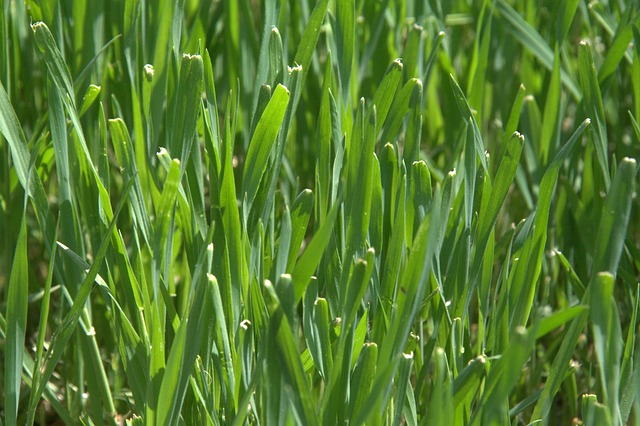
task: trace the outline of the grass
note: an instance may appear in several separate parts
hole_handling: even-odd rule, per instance
[[[0,6],[0,358],[2,424],[328,424],[485,425],[494,424],[640,424],[638,326],[640,262],[638,200],[635,195],[640,149],[640,10],[637,2],[523,1],[258,1],[135,0],[115,1],[1,1]]]

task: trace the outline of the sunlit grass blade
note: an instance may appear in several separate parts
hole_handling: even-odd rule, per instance
[[[431,397],[429,403],[431,415],[423,420],[426,425],[437,425],[445,422],[450,421],[454,406],[451,373],[448,364],[447,358],[444,349],[438,348],[434,351],[433,360],[435,372],[433,381],[431,385]]]
[[[389,110],[389,114],[387,118],[388,124],[385,125],[381,139],[383,143],[391,142],[390,143],[396,142],[396,137],[409,110],[410,105],[414,105],[413,101],[417,95],[413,92],[422,91],[422,82],[419,80],[414,78],[409,80],[397,94]]]
[[[395,398],[393,424],[400,424],[403,417],[403,410],[407,396],[407,388],[410,383],[410,377],[412,373],[412,368],[414,363],[413,354],[405,354],[400,360],[398,375],[398,379],[396,385],[396,393]],[[451,394],[445,394],[445,399]]]
[[[409,336],[410,330],[421,303],[426,293],[426,288],[430,273],[436,246],[436,242],[440,226],[440,211],[441,193],[436,192],[430,211],[425,217],[417,230],[416,237],[403,279],[400,284],[395,306],[392,313],[388,331],[383,339],[378,364],[378,371],[385,375],[382,365],[392,362],[392,359],[402,353],[405,344]]]
[[[377,137],[386,119],[391,107],[396,92],[402,76],[403,65],[400,60],[394,60],[387,69],[374,94],[371,104],[368,109],[367,114],[370,115],[375,107],[377,118],[375,136]]]
[[[41,22],[35,22],[31,27],[38,47],[47,67],[50,76],[53,80],[60,97],[78,137],[82,151],[87,161],[90,170],[96,177],[97,175],[87,145],[84,133],[80,121],[78,112],[76,107],[75,92],[71,76],[60,51],[49,29],[45,23]],[[98,186],[102,185],[98,182]]]
[[[243,193],[247,193],[247,197],[250,207],[256,196],[261,179],[267,167],[269,156],[270,156],[284,116],[289,100],[289,89],[279,84],[275,89],[269,102],[256,127],[256,129],[249,145],[243,173]]]

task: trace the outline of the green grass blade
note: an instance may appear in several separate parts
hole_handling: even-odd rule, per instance
[[[376,111],[377,118],[375,135],[377,136],[385,122],[392,105],[396,91],[397,91],[402,77],[403,63],[399,60],[394,60],[388,67],[373,96],[372,102],[368,109],[367,115],[372,113],[374,106]]]
[[[624,15],[619,23],[611,45],[608,49],[604,60],[598,70],[598,80],[601,84],[618,69],[620,68],[620,63],[627,53],[633,38],[632,22],[629,22],[631,18],[631,14],[635,12],[636,7],[627,7],[625,11]]]
[[[464,94],[452,75],[450,73],[450,83],[458,108],[463,119],[472,132],[473,136],[473,140],[476,151],[484,170],[488,171],[486,160],[484,143],[480,134],[476,120]]]
[[[147,244],[151,243],[151,236],[152,230],[146,206],[137,168],[137,165],[134,159],[134,154],[132,144],[127,127],[123,120],[118,118],[109,120],[109,128],[115,153],[121,168],[124,172],[125,180],[133,180],[134,184],[131,196],[131,206],[132,212]]]
[[[4,87],[0,81],[0,131],[7,141],[12,155],[13,164],[20,183],[26,190],[28,187],[29,165],[30,158],[27,146],[27,142],[17,116]]]
[[[474,42],[473,55],[469,75],[467,91],[469,98],[469,103],[481,111],[485,87],[485,81],[488,65],[491,40],[492,26],[492,20],[493,16],[490,10],[487,12],[489,1],[484,1],[478,20],[477,33],[478,35]]]
[[[376,369],[376,361],[378,353],[376,343],[369,342],[364,344],[361,351],[353,374],[353,378],[351,382],[351,391],[349,400],[350,404],[349,410],[351,415],[364,409],[363,405],[371,391],[371,388]]]
[[[561,46],[565,40],[571,28],[572,23],[574,20],[577,9],[579,5],[579,0],[570,0],[562,3],[560,10],[560,13],[557,14],[556,35],[557,45]]]
[[[381,366],[387,363],[391,363],[394,358],[402,353],[414,320],[424,296],[431,271],[432,259],[435,252],[437,238],[440,226],[440,193],[436,192],[429,214],[423,220],[416,234],[415,242],[397,295],[396,304],[393,310],[388,331],[383,340],[378,365],[378,371],[387,374]]]
[[[311,61],[320,33],[320,29],[323,22],[328,5],[328,0],[318,0],[306,24],[294,59],[295,63],[302,66],[302,76],[301,81],[304,82],[309,71]]]
[[[196,131],[196,124],[201,101],[201,94],[203,90],[204,69],[202,57],[198,55],[191,55],[185,54],[182,58],[180,69],[180,78],[174,100],[174,104],[169,106],[171,115],[170,119],[168,149],[171,156],[180,159],[182,174],[186,170]]]
[[[585,312],[588,308],[582,305],[576,305],[556,312],[553,314],[540,320],[538,325],[536,339],[538,339],[559,328],[577,316]]]
[[[313,206],[313,200],[314,196],[311,190],[305,188],[296,198],[292,206],[291,217],[292,234],[290,250],[289,251],[286,266],[286,273],[291,273],[299,253],[301,245],[305,237]]]
[[[429,401],[429,408],[431,415],[424,418],[424,424],[429,425],[436,425],[446,423],[450,421],[454,406],[451,373],[449,368],[445,351],[441,348],[437,348],[434,352],[433,357],[433,361],[435,372],[431,392],[431,397]]]
[[[410,378],[414,361],[414,357],[412,353],[410,354],[402,354],[404,355],[400,360],[398,375],[398,379],[396,385],[396,394],[394,408],[394,412],[395,412],[392,424],[397,425],[401,424],[402,416],[406,398],[406,391],[407,387],[410,383]]]
[[[337,20],[337,26],[335,30],[336,45],[338,50],[340,75],[340,86],[342,90],[342,97],[344,102],[347,103],[349,99],[350,79],[352,72],[352,68],[355,40],[355,0],[345,0],[336,3]]]
[[[579,52],[580,76],[580,81],[584,95],[584,102],[587,113],[591,119],[593,124],[592,131],[594,141],[594,145],[605,185],[605,190],[610,186],[608,151],[608,142],[603,103],[591,49],[591,45],[587,42],[581,42]]]
[[[585,426],[594,426],[599,425],[608,426],[614,424],[607,406],[598,402],[597,395],[591,394],[582,395],[581,413]]]
[[[397,94],[389,110],[389,114],[387,118],[388,124],[385,125],[381,140],[384,143],[391,142],[391,143],[395,142],[397,135],[408,112],[410,107],[415,105],[414,102],[418,95],[414,92],[422,91],[422,82],[419,80],[414,78],[409,80]]]
[[[28,306],[27,301],[29,282],[27,263],[27,232],[25,220],[23,219],[20,226],[20,230],[11,269],[7,298],[6,325],[6,346],[4,370],[4,380],[5,398],[4,402],[5,412],[5,421],[7,425],[17,425],[18,407],[20,399],[20,388],[23,365],[23,351],[25,343],[27,315]]]
[[[634,376],[637,369],[634,369],[634,361],[636,350],[636,337],[634,327],[629,327],[622,359],[620,374],[621,379],[620,392],[620,406],[621,416],[623,423],[627,423],[632,409],[633,404],[637,394],[637,389],[634,385]],[[638,316],[640,299],[638,296],[640,289],[636,291],[636,300],[630,324],[635,324]]]
[[[487,362],[484,356],[479,356],[471,361],[468,365],[463,368],[453,381],[452,389],[454,406],[457,412],[460,406],[465,406],[469,411],[473,397],[478,392],[486,374]]]
[[[282,123],[289,100],[289,90],[282,85],[278,85],[275,90],[257,125],[249,145],[243,173],[243,193],[245,193],[250,207],[256,197],[260,182],[268,164],[268,160],[273,148]]]
[[[326,247],[330,240],[336,218],[339,210],[340,204],[336,203],[331,209],[326,220],[321,225],[305,250],[296,263],[293,269],[292,275],[295,291],[295,302],[297,303],[301,298],[312,276],[319,265]]]
[[[99,189],[103,189],[93,164],[81,124],[76,106],[74,86],[68,69],[65,63],[61,53],[47,25],[42,22],[37,22],[31,26],[37,45],[51,77],[70,118],[79,140],[82,151],[91,172],[96,179]]]
[[[332,132],[331,101],[331,94],[330,89],[332,80],[331,77],[331,54],[327,54],[327,60],[321,92],[321,97],[316,130],[316,146],[315,150],[316,160],[315,172],[316,186],[315,218],[321,223],[325,218],[327,213],[330,193],[331,175],[331,144]]]
[[[595,350],[600,367],[600,379],[603,385],[603,400],[616,424],[622,424],[619,402],[620,372],[620,364],[623,343],[618,311],[613,297],[614,283],[613,275],[606,273],[599,273],[591,286],[591,316]]]
[[[53,248],[50,258],[46,284],[45,282],[44,296],[42,300],[38,329],[38,339],[36,349],[35,362],[33,368],[32,383],[39,383],[42,372],[40,368],[43,362],[44,346],[45,341],[46,329],[49,318],[51,294],[51,288],[54,272],[54,267],[56,259],[58,245],[56,244]],[[35,412],[34,408],[37,403],[36,394],[32,392],[29,399],[27,414],[27,419],[25,424],[29,426],[33,425],[35,418]],[[55,240],[57,241],[58,237],[56,230]]]
[[[545,103],[542,125],[540,144],[540,164],[544,166],[548,163],[549,156],[554,154],[554,151],[558,142],[560,121],[561,93],[560,68],[560,54],[558,49],[556,48],[554,56],[554,63],[550,82]]]

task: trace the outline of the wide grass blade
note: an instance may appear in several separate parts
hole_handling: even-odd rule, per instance
[[[28,189],[29,164],[30,158],[27,146],[27,142],[14,109],[11,104],[9,97],[1,81],[0,82],[0,131],[7,141],[12,155],[14,169],[23,188]]]
[[[317,267],[320,263],[326,247],[329,242],[336,218],[339,210],[340,204],[336,203],[329,212],[326,220],[322,224],[305,250],[296,263],[293,269],[292,275],[295,291],[295,301],[296,303],[301,299],[308,284]]]
[[[172,157],[180,159],[182,174],[186,170],[195,135],[197,118],[200,107],[200,100],[203,89],[203,61],[201,55],[192,55],[184,54],[180,67],[180,77],[174,100],[174,104],[170,106],[171,118],[168,130],[170,136],[167,149]]]
[[[620,363],[622,352],[622,333],[619,321],[619,314],[613,297],[614,283],[613,274],[600,272],[591,286],[591,316],[595,350],[600,367],[600,379],[603,385],[603,401],[606,405],[610,416],[614,419],[616,424],[622,424],[619,402],[620,372]]]
[[[256,197],[261,179],[268,165],[268,161],[272,151],[286,111],[289,100],[289,90],[282,85],[278,85],[275,89],[272,96],[259,121],[250,143],[243,173],[243,193],[245,193],[250,207]]]
[[[4,370],[4,387],[5,399],[4,403],[5,415],[5,421],[7,425],[16,425],[18,414],[18,407],[20,399],[20,389],[23,365],[23,351],[25,343],[28,302],[27,298],[29,285],[27,262],[27,233],[26,224],[23,218],[20,226],[20,230],[12,264],[7,299],[6,324],[6,346]]]
[[[336,3],[337,12],[336,43],[338,49],[340,76],[340,86],[342,90],[342,98],[345,103],[349,101],[349,91],[351,86],[350,79],[352,72],[352,67],[355,39],[355,0],[345,0]]]
[[[290,249],[287,257],[286,268],[286,273],[291,273],[299,253],[301,245],[305,237],[313,206],[313,194],[311,190],[305,188],[296,198],[292,206],[291,219],[292,232]]]

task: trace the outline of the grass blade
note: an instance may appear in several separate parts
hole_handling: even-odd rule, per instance
[[[14,167],[19,180],[24,189],[28,189],[29,164],[30,158],[26,140],[14,109],[13,108],[7,93],[1,81],[0,84],[0,131],[7,141],[10,148]]]
[[[28,304],[27,300],[29,284],[27,262],[27,237],[26,224],[23,218],[21,225],[13,261],[8,289],[6,319],[6,345],[4,375],[5,397],[5,421],[7,425],[15,425],[18,417],[18,406],[20,398],[20,388],[23,364],[23,352],[25,341]]]
[[[274,91],[272,96],[256,127],[250,143],[243,173],[243,193],[245,193],[250,207],[256,196],[260,182],[268,164],[268,160],[270,156],[283,120],[289,101],[289,89],[279,84]]]

